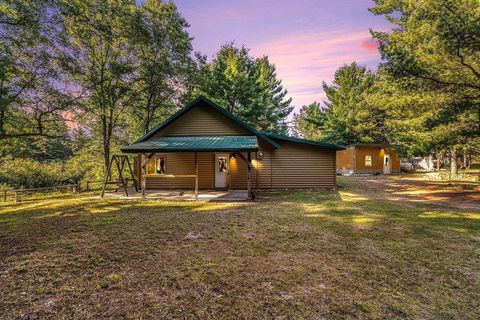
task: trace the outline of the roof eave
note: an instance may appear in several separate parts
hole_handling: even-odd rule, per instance
[[[316,146],[319,147],[327,148],[335,150],[343,150],[347,148],[345,146],[327,143],[315,141],[299,138],[290,137],[282,135],[270,133],[264,133],[267,135],[275,139],[283,140],[293,142],[299,143]]]
[[[260,149],[258,148],[206,148],[184,149],[120,149],[124,153],[131,153],[135,154],[140,153],[161,153],[184,152],[256,152]]]

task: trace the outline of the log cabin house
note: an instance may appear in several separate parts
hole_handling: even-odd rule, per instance
[[[258,131],[226,110],[204,97],[198,97],[176,113],[132,144],[121,149],[125,153],[137,154],[134,171],[137,179],[142,187],[142,194],[145,190],[178,189],[195,189],[196,196],[199,189],[211,190],[218,189],[237,189],[248,190],[249,197],[255,197],[251,189],[279,189],[336,188],[336,150],[343,150],[342,146]]]
[[[400,160],[396,151],[390,145],[370,143],[358,143],[349,145],[343,150],[337,150],[336,161],[337,173],[343,175],[368,174],[396,174],[400,173]]]

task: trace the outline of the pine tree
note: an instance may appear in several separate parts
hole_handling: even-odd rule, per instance
[[[359,142],[376,142],[381,143],[387,141],[385,122],[385,111],[380,107],[378,102],[368,98],[374,90],[376,75],[362,66],[354,63],[340,67],[336,72],[332,84],[323,83],[322,85],[327,97],[322,108],[316,103],[302,107],[300,114],[295,117],[297,130],[304,136],[320,138],[331,143],[348,144]]]
[[[205,63],[200,72],[200,77],[197,92],[206,96],[240,117],[258,129],[285,133],[287,129],[286,116],[292,111],[291,99],[286,99],[287,92],[282,88],[281,81],[276,78],[275,66],[270,64],[267,57],[256,59],[250,56],[248,49],[243,46],[239,48],[232,43],[224,44],[210,63]]]

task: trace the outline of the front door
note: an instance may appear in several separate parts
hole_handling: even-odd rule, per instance
[[[228,186],[228,154],[215,154],[215,188],[227,188]]]
[[[389,154],[385,154],[384,156],[384,160],[383,169],[384,174],[390,174],[391,172],[391,159]]]

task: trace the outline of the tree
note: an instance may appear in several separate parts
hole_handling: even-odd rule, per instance
[[[59,38],[62,33],[59,15],[59,5],[55,0],[19,1],[7,1],[0,4],[0,140],[33,137],[64,138],[64,132],[57,133],[56,128],[64,123],[64,114],[74,101],[69,96],[58,89],[59,75],[58,67],[54,62],[58,53]]]
[[[63,66],[68,74],[72,86],[88,92],[88,97],[82,101],[82,106],[90,125],[94,131],[99,134],[102,142],[105,171],[108,166],[114,134],[119,132],[129,110],[138,96],[137,92],[133,89],[138,78],[135,67],[135,57],[131,41],[138,12],[134,0],[89,0],[87,1],[76,1],[72,3],[65,18],[65,27],[68,38],[65,47],[63,59]]]
[[[306,139],[315,140],[325,140],[325,135],[324,137],[325,131],[324,130],[326,122],[326,108],[322,108],[319,102],[314,102],[308,105],[302,106],[299,113],[294,115],[294,121],[295,135],[301,136]]]
[[[210,63],[206,63],[201,67],[197,91],[207,96],[233,113],[239,116],[258,129],[280,132],[285,132],[287,128],[285,118],[292,111],[291,99],[286,99],[287,92],[282,88],[281,81],[277,79],[275,66],[269,62],[267,56],[257,59],[250,56],[248,49],[243,46],[239,48],[232,43],[224,44]]]
[[[432,143],[425,150],[432,151],[450,149],[452,156],[452,170],[455,174],[456,160],[456,150],[460,144],[477,145],[480,134],[480,37],[479,29],[480,21],[480,3],[475,0],[436,0],[414,1],[392,0],[375,0],[376,6],[370,10],[377,15],[381,15],[397,26],[388,32],[372,31],[372,35],[379,41],[383,61],[382,67],[389,75],[390,84],[396,87],[393,97],[398,105],[404,105],[406,97],[416,96],[419,98],[409,108],[415,108],[422,104],[423,132],[433,132]],[[428,105],[421,96],[434,97]]]
[[[306,137],[321,139],[332,143],[347,144],[362,142],[387,142],[387,132],[385,124],[385,111],[380,107],[380,103],[368,98],[375,90],[375,83],[376,75],[372,72],[354,63],[340,67],[336,72],[332,84],[322,83],[327,98],[322,107],[317,103],[302,107],[301,111],[295,118],[297,130]]]
[[[174,2],[163,2],[159,0],[148,0],[140,5],[137,23],[137,35],[134,39],[134,48],[139,70],[139,78],[135,89],[139,91],[137,103],[133,113],[140,125],[144,134],[151,129],[152,123],[155,123],[171,114],[178,105],[186,91],[186,87],[191,81],[191,72],[194,68],[191,56],[192,50],[191,38],[185,29],[189,26],[185,19],[179,14]]]
[[[292,112],[293,108],[291,105],[292,99],[287,97],[287,90],[284,90],[280,80],[277,77],[275,65],[270,63],[267,56],[264,56],[255,60],[255,63],[258,74],[257,83],[260,87],[261,91],[260,107],[256,109],[260,111],[258,115],[256,122],[260,128],[267,131],[276,132],[281,132],[286,133],[288,129],[286,118]]]

